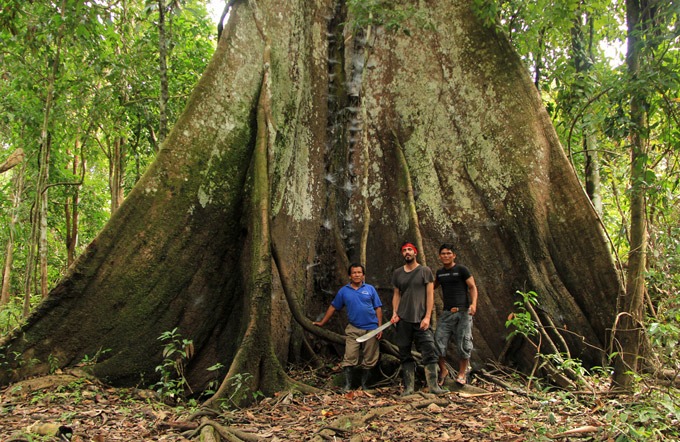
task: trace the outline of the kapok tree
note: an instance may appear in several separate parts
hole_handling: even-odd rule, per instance
[[[235,1],[212,60],[156,160],[100,234],[20,330],[2,344],[2,384],[49,371],[51,366],[69,367],[99,354],[92,373],[118,386],[150,381],[163,357],[158,335],[175,328],[193,343],[193,356],[183,371],[194,392],[217,379],[225,379],[214,400],[227,396],[233,376],[249,372],[248,387],[269,395],[292,384],[282,366],[303,355],[312,317],[323,311],[346,276],[346,264],[355,260],[367,265],[367,281],[377,287],[390,318],[391,271],[401,263],[398,244],[407,239],[419,243],[420,261],[434,266],[439,243],[455,241],[459,260],[472,270],[481,293],[475,325],[477,363],[503,355],[521,367],[532,367],[535,355],[526,347],[506,349],[506,317],[515,309],[516,291],[535,291],[539,296],[538,316],[551,322],[573,357],[599,366],[622,286],[597,217],[570,166],[530,77],[506,39],[477,19],[469,1],[430,1],[414,6],[399,1],[388,9],[350,9],[344,1]],[[223,371],[207,370],[219,361]]]

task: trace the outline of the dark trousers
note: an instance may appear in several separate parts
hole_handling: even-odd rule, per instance
[[[399,357],[402,364],[414,361],[411,351],[414,342],[417,350],[421,353],[423,365],[427,365],[437,363],[438,359],[438,353],[435,345],[434,334],[431,328],[424,330],[420,330],[420,323],[413,323],[400,320],[396,325],[396,342],[399,349]]]

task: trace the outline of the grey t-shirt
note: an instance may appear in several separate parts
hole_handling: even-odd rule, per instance
[[[402,266],[395,270],[392,277],[392,285],[399,290],[401,296],[397,312],[397,315],[404,321],[416,323],[420,323],[426,314],[427,284],[434,282],[434,276],[430,268],[426,266],[420,265],[410,272],[406,272]]]

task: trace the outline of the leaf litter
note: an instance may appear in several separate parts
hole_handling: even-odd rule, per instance
[[[40,382],[14,384],[0,391],[0,441],[69,440],[73,442],[142,441],[196,441],[203,437],[199,430],[208,425],[214,426],[222,437],[211,440],[278,441],[502,441],[581,440],[614,441],[620,433],[606,420],[607,399],[596,397],[577,400],[564,392],[539,398],[506,390],[481,378],[462,388],[448,385],[454,391],[442,396],[430,395],[426,389],[402,398],[398,384],[365,391],[361,389],[342,394],[335,386],[316,394],[281,393],[244,409],[209,413],[197,407],[167,406],[150,390],[113,388],[92,379],[69,375],[39,377]],[[309,374],[290,372],[291,377],[298,379]],[[57,436],[64,428],[71,432]]]

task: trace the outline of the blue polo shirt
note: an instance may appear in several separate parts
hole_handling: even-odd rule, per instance
[[[358,289],[354,289],[350,283],[339,290],[331,304],[336,310],[340,310],[345,306],[349,322],[356,327],[365,330],[372,330],[378,327],[378,320],[375,309],[382,306],[381,301],[374,287],[368,284],[362,284]]]

